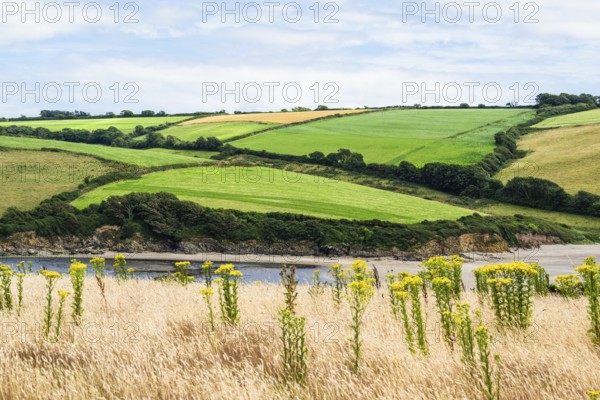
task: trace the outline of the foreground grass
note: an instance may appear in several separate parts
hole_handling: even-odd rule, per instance
[[[16,207],[22,210],[32,209],[44,200],[52,196],[63,192],[75,190],[83,182],[86,177],[96,177],[110,172],[112,167],[107,163],[102,162],[95,158],[61,152],[29,151],[5,150],[0,152],[0,165],[2,169],[2,179],[1,186],[2,200],[0,204],[0,216],[10,207]]]
[[[534,128],[547,128],[571,126],[581,125],[600,124],[600,109],[595,109],[587,111],[569,114],[549,118],[535,125],[534,124]]]
[[[166,137],[170,135],[185,141],[194,141],[200,137],[215,137],[221,140],[225,140],[246,134],[277,126],[280,124],[270,123],[242,122],[226,122],[222,123],[203,123],[183,125],[176,125],[160,132]]]
[[[500,173],[499,178],[505,182],[516,176],[529,176],[551,180],[564,188],[567,192],[574,193],[583,190],[598,194],[600,194],[600,180],[597,175],[600,170],[600,142],[598,138],[600,134],[600,124],[586,126],[555,129],[532,133],[523,137],[518,143],[519,149],[530,152],[524,159],[518,160]]]
[[[117,128],[125,133],[133,132],[136,126],[140,125],[144,127],[155,126],[167,123],[180,122],[190,117],[149,117],[147,118],[120,118],[88,119],[58,120],[32,121],[22,121],[0,122],[0,126],[27,126],[35,128],[42,127],[54,131],[59,131],[65,128],[76,129],[83,129],[92,131],[99,129],[106,129],[112,126]]]
[[[468,164],[477,162],[494,149],[494,134],[530,119],[534,115],[532,110],[499,109],[481,110],[454,110],[400,110],[371,113],[330,119],[279,129],[231,142],[235,146],[284,154],[305,155],[315,151],[320,151],[326,154],[345,148],[363,154],[366,163],[378,163],[397,164],[401,161],[409,161],[419,165],[429,162],[441,162],[461,164]]]
[[[68,308],[63,336],[57,344],[43,340],[42,325],[45,283],[41,276],[29,276],[25,279],[23,315],[0,313],[3,329],[0,399],[111,398],[314,399],[481,399],[482,394],[465,372],[458,350],[451,352],[441,338],[433,298],[425,308],[427,316],[427,335],[431,352],[429,356],[411,355],[403,340],[400,323],[391,318],[388,301],[381,292],[374,297],[366,312],[362,335],[364,359],[358,376],[345,364],[350,358],[350,313],[346,303],[337,311],[328,292],[316,302],[309,298],[305,285],[298,289],[298,313],[307,318],[308,374],[306,388],[284,385],[277,313],[284,303],[283,290],[280,286],[261,284],[241,285],[240,292],[241,321],[238,328],[219,328],[216,334],[210,334],[207,311],[199,294],[200,283],[184,287],[147,280],[119,282],[107,277],[106,287],[107,309],[103,309],[103,302],[93,278],[86,278],[83,296],[84,319],[81,327],[73,327]],[[493,331],[492,354],[499,353],[502,361],[502,399],[584,399],[586,390],[597,388],[600,377],[600,355],[589,341],[585,299],[572,301],[550,297],[534,299],[533,328],[519,335]],[[58,281],[57,289],[70,290],[69,278],[64,277]],[[484,321],[492,327],[492,314],[486,306]],[[478,301],[469,293],[466,299],[475,305]]]
[[[187,168],[149,174],[138,180],[117,182],[99,188],[87,193],[75,201],[74,205],[80,208],[97,203],[111,196],[118,196],[133,192],[171,192],[183,200],[193,201],[208,207],[234,209],[245,211],[272,212],[286,212],[309,215],[325,218],[366,220],[375,219],[404,223],[415,223],[424,220],[453,219],[472,214],[472,211],[432,201],[350,183],[277,169],[254,167],[233,167],[221,168],[209,166],[200,168]]]
[[[113,161],[145,167],[173,165],[181,164],[198,163],[204,161],[193,156],[178,154],[170,154],[152,149],[148,150],[141,150],[112,147],[100,145],[93,145],[82,143],[74,143],[62,141],[38,139],[34,138],[16,137],[0,136],[0,147],[22,149],[55,149],[77,153],[86,154]]]

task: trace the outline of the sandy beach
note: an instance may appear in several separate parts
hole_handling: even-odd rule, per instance
[[[463,254],[465,261],[463,269],[466,287],[471,287],[474,283],[471,272],[476,268],[489,263],[500,263],[516,261],[536,262],[543,266],[552,277],[559,275],[573,273],[573,268],[580,265],[586,257],[593,256],[600,260],[600,244],[594,245],[547,245],[531,249],[517,249],[511,252],[499,253],[479,253]],[[205,253],[194,254],[141,252],[137,253],[125,254],[126,258],[132,260],[188,261],[199,262],[210,260],[217,264],[226,263],[250,263],[279,265],[284,264],[302,266],[319,266],[325,268],[333,264],[340,263],[346,268],[357,258],[351,257],[303,256],[281,255]],[[420,262],[385,257],[387,258],[364,258],[368,263],[376,268],[382,278],[386,275],[405,271],[413,273],[418,271]],[[98,256],[109,259],[114,258],[117,252],[108,252]],[[70,257],[83,259],[89,257],[89,254],[78,254]]]

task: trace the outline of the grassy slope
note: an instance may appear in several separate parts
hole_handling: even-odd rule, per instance
[[[600,180],[597,175],[600,170],[600,124],[578,127],[568,127],[532,133],[523,137],[519,142],[519,149],[531,152],[524,159],[518,160],[500,173],[498,177],[505,182],[516,176],[531,176],[548,179],[560,185],[572,194],[580,190],[584,190],[595,193],[600,194]]]
[[[327,292],[317,301],[310,298],[306,284],[298,288],[297,313],[306,318],[306,343],[309,352],[307,385],[301,388],[285,384],[282,365],[280,331],[277,325],[278,310],[284,306],[282,286],[257,283],[240,285],[239,296],[241,322],[239,328],[224,328],[221,323],[213,335],[208,327],[208,311],[199,294],[204,285],[197,282],[185,287],[148,280],[118,281],[111,277],[106,279],[108,312],[93,277],[88,272],[84,292],[84,326],[72,328],[70,297],[66,303],[64,336],[56,344],[45,340],[41,331],[46,281],[42,276],[30,275],[25,278],[23,311],[21,315],[0,313],[0,321],[7,330],[3,338],[3,355],[0,359],[0,399],[63,398],[83,399],[104,398],[319,399],[353,400],[362,399],[484,399],[479,380],[466,373],[457,348],[452,351],[440,338],[438,313],[433,300],[423,303],[430,356],[413,355],[409,351],[399,322],[392,318],[387,296],[375,295],[368,307],[361,333],[363,358],[359,375],[353,375],[348,365],[352,352],[349,341],[352,333],[347,302],[338,310]],[[494,317],[487,302],[483,308],[484,323],[490,327],[493,340],[490,352],[501,356],[501,398],[515,400],[548,399],[586,399],[585,390],[597,389],[600,378],[600,354],[588,336],[589,323],[584,298],[574,300],[536,296],[533,300],[532,328],[522,332],[494,329]],[[463,299],[479,309],[479,299],[469,291]],[[57,289],[72,290],[68,277],[57,282]],[[215,294],[212,307],[219,309]]]
[[[43,127],[54,131],[58,131],[64,128],[93,130],[100,129],[105,129],[113,126],[125,133],[132,132],[136,126],[141,125],[145,127],[160,125],[169,122],[177,122],[185,120],[190,117],[151,117],[147,118],[116,118],[96,119],[62,120],[34,121],[22,121],[0,122],[0,126],[29,126],[34,128]]]
[[[581,125],[600,124],[600,109],[595,109],[587,111],[570,114],[563,115],[555,117],[549,118],[541,122],[534,126],[536,128],[546,128],[570,126]]]
[[[32,209],[43,200],[60,193],[77,189],[78,185],[87,177],[96,177],[110,172],[110,166],[94,158],[74,154],[37,151],[5,150],[0,152],[0,164],[2,168],[2,181],[1,185],[2,201],[0,201],[0,216],[10,207],[16,207],[22,210]]]
[[[206,167],[174,170],[150,174],[139,180],[119,182],[104,186],[86,194],[73,203],[82,208],[90,204],[97,203],[112,195],[122,195],[133,191],[144,192],[169,191],[183,200],[190,200],[209,207],[237,209],[248,211],[269,212],[274,211],[304,214],[327,218],[376,219],[409,223],[417,222],[427,219],[454,219],[473,213],[468,210],[418,198],[339,181],[328,180],[324,181],[310,175],[291,173],[287,174],[281,170],[256,167],[249,168],[235,167],[226,168]]]
[[[493,215],[500,215],[513,216],[516,214],[543,219],[552,222],[563,224],[585,231],[600,233],[600,218],[589,217],[580,215],[543,210],[533,208],[501,203],[491,202],[492,203],[474,207],[476,210]]]
[[[496,110],[400,110],[379,112],[320,121],[280,129],[232,142],[234,146],[268,151],[285,154],[304,155],[317,150],[326,154],[342,148],[347,148],[363,154],[367,163],[373,162],[395,164],[404,160],[419,164],[436,161],[461,164],[475,163],[494,149],[494,133],[522,122],[533,116],[533,111],[508,109]]]
[[[322,176],[326,179],[336,179],[346,182],[378,188],[397,193],[409,195],[445,203],[450,205],[472,209],[473,211],[492,215],[511,216],[518,214],[547,220],[552,222],[564,224],[582,230],[600,233],[600,218],[593,218],[579,215],[541,210],[496,202],[489,200],[479,200],[466,204],[463,199],[453,195],[437,191],[427,187],[406,182],[389,180],[362,175],[354,172],[344,171],[322,166],[297,164],[291,164],[286,166],[284,162],[263,159],[259,157],[246,155],[233,158],[241,162],[249,162],[279,168],[286,168],[291,171],[299,172]]]
[[[221,140],[224,140],[276,126],[279,124],[274,124],[247,122],[227,122],[225,123],[211,123],[188,125],[180,125],[174,126],[160,132],[165,136],[171,135],[185,141],[194,141],[201,136],[206,138],[213,136]]]
[[[193,163],[200,162],[204,160],[190,156],[177,154],[171,154],[166,157],[165,152],[150,150],[140,150],[120,148],[96,145],[30,138],[0,136],[0,147],[23,149],[38,149],[49,148],[63,150],[78,153],[93,155],[104,159],[146,167]]]

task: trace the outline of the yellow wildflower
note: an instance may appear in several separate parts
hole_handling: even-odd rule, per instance
[[[234,270],[230,272],[230,276],[233,277],[241,277],[243,276],[242,272],[237,270]]]
[[[444,277],[437,277],[432,280],[432,285],[436,286],[439,285],[444,285],[448,286],[452,285],[452,281],[448,278]]]
[[[61,277],[60,273],[53,271],[44,270],[40,272],[45,278],[50,279],[60,278]]]
[[[192,264],[188,261],[183,261],[181,262],[177,262],[176,261],[175,266],[179,268],[184,268],[188,267],[188,269],[191,265]]]
[[[230,273],[235,268],[233,264],[223,264],[225,265],[221,265],[214,273],[218,275],[222,275]]]

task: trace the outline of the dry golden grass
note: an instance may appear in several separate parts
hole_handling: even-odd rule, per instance
[[[199,293],[200,283],[184,287],[147,280],[123,282],[107,279],[108,311],[103,310],[100,296],[94,280],[87,278],[84,296],[84,329],[65,329],[66,334],[59,343],[47,343],[40,335],[45,282],[40,276],[27,276],[25,283],[25,304],[22,318],[1,312],[2,342],[0,349],[0,399],[52,398],[87,399],[105,398],[320,399],[482,399],[481,393],[464,373],[459,354],[447,349],[435,329],[437,319],[431,299],[427,308],[431,356],[411,355],[401,337],[400,324],[391,318],[387,299],[379,292],[368,307],[364,329],[364,360],[360,374],[356,377],[345,363],[349,358],[350,316],[346,303],[339,312],[333,306],[329,291],[316,303],[308,296],[306,286],[299,289],[299,313],[307,317],[307,332],[310,355],[308,383],[304,389],[286,387],[282,382],[279,331],[276,321],[278,308],[283,305],[283,289],[277,286],[262,284],[243,285],[240,292],[241,316],[240,328],[209,335],[206,309]],[[588,326],[585,299],[572,301],[549,297],[535,300],[534,329],[519,337],[497,334],[493,350],[502,356],[502,399],[584,399],[586,391],[600,386],[600,350],[592,345],[586,333]],[[56,288],[69,289],[70,281],[63,277]],[[491,315],[487,309],[485,317],[490,323]]]
[[[547,130],[526,135],[518,143],[519,149],[525,150],[529,152],[527,156],[508,167],[500,174],[501,180],[506,181],[516,176],[531,176],[550,180],[560,185],[569,193],[575,193],[582,190],[600,194],[600,181],[597,174],[600,169],[600,142],[598,138],[600,134],[600,124],[580,127],[569,127]]]
[[[196,119],[183,122],[179,125],[183,126],[208,123],[237,122],[248,122],[269,123],[288,124],[308,121],[338,114],[342,115],[362,113],[367,110],[333,110],[317,111],[295,112],[262,113],[248,114],[220,115]]]

